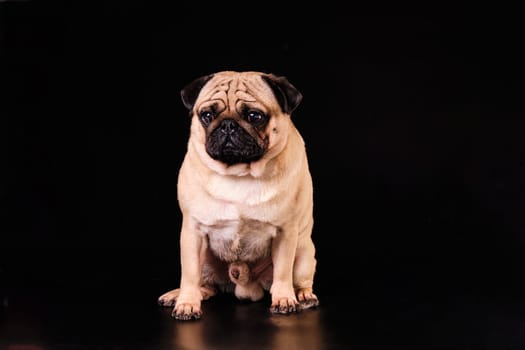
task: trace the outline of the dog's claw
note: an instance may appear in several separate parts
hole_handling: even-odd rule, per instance
[[[177,311],[173,311],[172,316],[173,317],[178,320],[186,321],[191,320],[196,320],[201,318],[202,312],[181,313],[179,313],[175,312]]]
[[[283,314],[292,313],[296,311],[296,310],[295,306],[291,305],[287,306],[281,306],[279,309],[279,313]]]
[[[317,299],[311,299],[309,300],[301,301],[300,304],[301,309],[307,309],[316,307],[320,304],[319,303]]]
[[[164,307],[173,307],[175,302],[171,300],[167,300],[159,299],[158,301],[158,305]]]
[[[162,295],[158,298],[158,305],[166,307],[170,307],[174,306],[179,294],[180,290],[178,289],[174,289]]]
[[[314,307],[318,307],[319,303],[317,296],[312,292],[311,288],[305,288],[298,291],[297,296],[300,305],[302,309],[306,309]]]
[[[271,308],[270,311],[275,314],[290,314],[295,312],[299,310],[294,306],[275,306]]]
[[[300,311],[301,310],[300,306],[301,305],[294,300],[288,299],[282,299],[280,300],[275,302],[271,305],[270,310],[272,313],[277,314],[288,314]]]
[[[200,305],[186,304],[180,304],[182,305],[178,305],[172,310],[172,315],[175,319],[184,321],[198,319],[202,316],[202,311],[199,306]]]

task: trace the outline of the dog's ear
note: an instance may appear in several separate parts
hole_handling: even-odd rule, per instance
[[[294,110],[295,110],[302,100],[302,95],[295,86],[290,83],[286,77],[282,76],[277,76],[273,74],[264,74],[260,77],[268,84],[272,90],[283,112],[289,114]]]
[[[213,74],[209,74],[211,75],[206,75],[196,79],[190,83],[185,86],[181,91],[181,95],[182,101],[184,105],[187,109],[192,110],[195,102],[202,88],[213,76]]]

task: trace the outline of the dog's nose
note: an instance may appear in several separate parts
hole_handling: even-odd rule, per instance
[[[219,129],[222,133],[227,134],[232,134],[237,131],[237,130],[239,127],[238,123],[235,120],[231,119],[224,119],[221,123],[219,127]]]

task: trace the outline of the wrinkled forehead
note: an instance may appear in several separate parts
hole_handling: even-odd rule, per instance
[[[274,99],[273,92],[266,82],[258,75],[247,75],[223,76],[219,75],[214,77],[208,82],[204,86],[200,93],[196,105],[207,105],[211,103],[218,103],[227,108],[231,108],[241,103],[251,104]]]

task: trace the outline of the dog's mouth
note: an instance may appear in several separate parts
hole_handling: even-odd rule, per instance
[[[265,147],[261,147],[258,143],[257,140],[241,127],[237,125],[235,128],[228,129],[227,133],[221,126],[216,128],[208,135],[206,145],[206,150],[210,157],[214,159],[222,162],[228,165],[232,165],[240,163],[250,163],[258,160],[264,155]]]
[[[230,165],[241,163],[249,163],[257,160],[261,158],[264,152],[264,151],[252,138],[251,141],[248,139],[241,140],[230,137],[228,137],[223,140],[217,140],[217,137],[209,137],[207,144],[207,152],[213,159],[218,160],[227,164]]]

